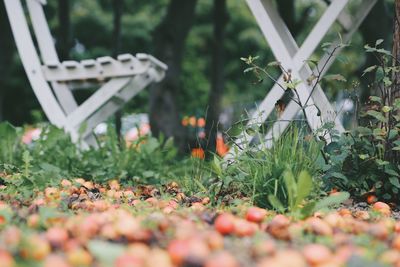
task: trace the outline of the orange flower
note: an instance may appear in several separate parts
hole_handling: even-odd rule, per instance
[[[197,126],[201,128],[204,128],[206,124],[206,122],[204,118],[199,118],[197,121]]]
[[[205,153],[203,149],[201,148],[193,148],[191,152],[191,156],[195,158],[204,159],[205,157]]]
[[[225,156],[228,152],[229,151],[229,147],[225,144],[223,138],[221,134],[218,134],[216,140],[216,148],[217,154],[221,156],[221,157]]]
[[[182,119],[181,124],[186,127],[187,125],[188,127],[189,122],[188,118],[186,116]]]
[[[195,127],[196,127],[196,117],[192,116],[189,118],[189,122],[190,126]]]

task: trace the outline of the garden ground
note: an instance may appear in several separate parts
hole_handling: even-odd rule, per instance
[[[237,199],[228,206],[211,207],[209,198],[204,198],[185,196],[177,183],[172,182],[159,189],[152,186],[122,187],[116,179],[102,185],[80,179],[64,180],[58,186],[48,187],[41,191],[36,191],[28,200],[17,193],[7,193],[7,186],[2,186],[0,212],[0,266],[119,266],[210,266],[256,266],[260,267],[275,266],[289,267],[314,266],[400,266],[400,221],[396,221],[389,206],[381,202],[352,209],[345,206],[318,212],[302,220],[263,209],[249,206],[246,199]],[[12,179],[11,175],[1,175]]]

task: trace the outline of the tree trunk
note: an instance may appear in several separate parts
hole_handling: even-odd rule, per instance
[[[364,43],[374,46],[376,40],[381,39],[388,40],[390,37],[390,31],[392,22],[388,13],[385,1],[377,1],[377,2],[360,27],[360,32],[364,40]],[[375,77],[372,71],[363,76],[360,80],[362,85],[361,87],[363,90],[360,96],[360,103],[362,104],[367,102],[370,95],[377,93],[369,91],[374,87],[370,85],[375,81]],[[365,62],[357,71],[356,76],[361,77],[363,73],[366,68],[377,64],[375,56],[371,53],[364,53],[366,58]]]
[[[205,130],[207,135],[208,145],[207,150],[211,151],[215,151],[216,147],[216,138],[220,113],[221,103],[224,86],[224,50],[225,28],[228,18],[226,0],[214,0],[213,22],[214,24],[214,36],[212,46],[211,88],[209,96]]]
[[[12,63],[13,53],[14,52],[13,47],[13,39],[5,8],[3,1],[1,1],[0,4],[0,121],[4,120],[5,102],[4,98],[6,94],[5,90],[7,90],[7,80],[9,79],[10,67]]]
[[[292,32],[293,34],[297,27],[296,26],[295,9],[295,5],[294,0],[279,0],[275,1],[277,2],[278,11],[280,15],[288,27],[291,32]]]
[[[71,38],[70,15],[70,4],[69,0],[58,0],[58,19],[59,23],[58,38],[57,44],[60,60],[66,60],[69,58],[69,54],[71,46]]]
[[[115,59],[118,55],[120,51],[121,37],[121,24],[122,12],[123,0],[113,0],[113,56]],[[119,138],[122,143],[121,135],[122,119],[122,112],[123,111],[119,110],[115,113],[115,128],[117,135]]]
[[[299,16],[296,16],[296,11],[295,0],[276,0],[278,11],[280,15],[290,31],[293,36],[294,37],[299,36],[298,35],[303,29],[309,17],[308,15],[311,10],[313,7],[311,4],[305,8]]]
[[[154,136],[159,136],[161,132],[165,137],[174,137],[176,143],[181,151],[184,149],[184,129],[180,123],[179,114],[179,109],[177,101],[177,95],[179,94],[180,84],[181,67],[184,53],[185,41],[194,20],[195,10],[197,0],[170,0],[166,16],[163,20],[157,27],[154,33],[153,40],[155,47],[154,55],[168,65],[168,70],[163,81],[152,86],[150,90],[150,119],[151,129]]]
[[[395,10],[393,28],[393,45],[392,54],[394,58],[393,61],[393,66],[399,66],[400,58],[400,0],[396,0],[395,3]],[[393,72],[392,82],[393,82],[392,96],[395,97],[400,97],[400,72]]]
[[[392,53],[393,59],[392,63],[393,67],[399,67],[400,57],[400,0],[395,0],[395,6],[393,24],[393,42]],[[394,103],[395,99],[400,97],[400,72],[395,72],[395,70],[392,74],[392,84],[390,96],[391,98],[391,103]],[[391,150],[388,154],[389,160],[397,165],[400,161],[400,151]],[[388,123],[392,124],[390,128],[395,129],[395,124],[397,124],[397,121],[390,119]],[[392,142],[388,143],[392,146]]]

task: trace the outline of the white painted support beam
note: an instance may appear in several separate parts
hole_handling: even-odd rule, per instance
[[[306,39],[300,49],[298,47],[286,26],[279,16],[270,0],[246,0],[257,21],[275,56],[281,63],[285,69],[291,69],[294,73],[298,72],[304,66],[305,62],[312,54],[318,46],[323,37],[334,22],[337,15],[342,11],[348,0],[337,0],[335,5],[329,7]],[[264,122],[274,109],[274,104],[283,96],[284,92],[278,84],[283,84],[283,77],[282,75],[267,96],[258,107],[257,111],[252,114],[250,118],[249,124],[258,124]],[[244,145],[250,137],[245,135],[239,138],[238,143]],[[325,97],[324,105],[327,109],[331,106]],[[299,90],[305,91],[305,84],[299,86]],[[293,77],[300,77],[298,74]],[[318,112],[314,110],[314,115]],[[309,74],[304,80],[310,76]],[[312,99],[309,103],[312,104]]]
[[[107,58],[103,57],[90,64],[90,60],[85,60],[81,62],[71,61],[65,61],[57,65],[51,64],[42,66],[42,67],[46,80],[51,82],[55,81],[60,82],[75,81],[96,79],[97,80],[105,80],[110,78],[123,77],[130,77],[135,75],[139,75],[146,72],[150,68],[152,63],[149,61],[140,61],[136,59],[129,62],[121,62],[113,59],[109,61],[106,62]]]
[[[110,99],[124,87],[127,85],[131,78],[116,78],[107,82],[88,99],[67,117],[68,122],[74,127],[79,127],[80,123],[81,124],[97,110],[102,106],[107,103]]]
[[[84,137],[84,141],[94,143],[91,134],[92,130],[97,124],[106,119],[152,82],[158,82],[164,77],[167,66],[152,56],[145,54],[139,54],[135,57],[129,54],[120,55],[117,60],[107,56],[99,58],[96,60],[90,59],[79,62],[71,61],[60,62],[55,49],[53,40],[45,16],[42,5],[46,4],[46,0],[25,0],[31,18],[33,29],[40,51],[41,60],[33,42],[23,8],[20,0],[4,0],[8,16],[20,56],[22,62],[32,87],[46,115],[51,123],[66,130],[71,135],[73,142],[78,142],[79,138],[78,133],[79,129],[87,122],[88,127]],[[78,105],[75,100],[71,90],[80,85],[86,86],[90,85],[102,86],[82,104]],[[81,143],[82,147],[86,147],[86,143]]]
[[[100,108],[86,120],[86,129],[82,136],[85,138],[92,133],[92,131],[100,122],[104,121],[104,119],[109,117],[117,111],[122,107],[121,103],[111,100],[104,105]],[[153,81],[153,80],[145,75],[141,75],[133,78],[119,93],[119,95],[124,102],[125,103],[134,97]]]
[[[331,3],[303,44],[299,49],[297,45],[286,26],[273,6],[271,0],[247,0],[247,4],[254,15],[277,60],[281,62],[286,70],[290,66],[294,66],[294,68],[290,68],[296,76],[304,82],[298,89],[303,91],[300,87],[304,87],[305,81],[313,73],[310,68],[305,62],[312,54],[336,19],[340,19],[342,23],[347,14],[344,9],[349,0],[336,0]],[[276,102],[282,97],[284,92],[277,83],[283,84],[283,78],[281,77],[258,107],[256,111],[251,115],[248,125],[258,124],[259,125],[263,123],[273,110]],[[334,120],[336,128],[339,132],[344,131],[344,128],[335,116],[335,112],[322,90],[318,85],[308,103],[308,105],[312,104],[312,100],[316,100],[314,104],[318,106],[322,113],[322,119],[326,121]],[[273,137],[277,139],[300,109],[296,103],[291,102],[286,108],[281,118],[274,125],[265,138],[269,142]],[[352,27],[345,27],[347,31],[343,39],[350,39],[377,0],[366,0],[362,5],[356,16],[351,19]],[[244,132],[236,141],[243,148],[253,138]],[[228,160],[234,157],[234,149],[231,149],[226,158]],[[326,55],[321,59],[320,64],[324,64],[330,55]],[[325,68],[324,72],[328,70],[333,61],[330,61]],[[308,91],[307,100],[311,87],[307,87]],[[313,129],[312,122],[308,121]],[[350,24],[350,19],[345,22]],[[332,60],[337,56],[332,55]],[[304,99],[304,94],[300,99]]]
[[[272,146],[273,140],[279,138],[279,137],[289,125],[289,123],[299,111],[299,106],[292,102],[291,101],[277,122],[275,122],[270,131],[266,134],[265,139],[265,143],[267,147]],[[365,0],[364,2],[353,18],[353,26],[351,30],[342,36],[344,43],[348,43],[363,21],[377,1],[378,0]],[[317,67],[314,71],[314,73],[317,73],[317,69],[322,70],[322,76],[327,72],[329,68],[333,63],[335,59],[342,49],[340,48],[336,49],[335,53],[331,55],[326,52],[319,62]],[[340,40],[336,40],[328,49],[328,51],[332,51],[340,44]],[[327,60],[331,57],[330,61]],[[326,64],[325,68],[322,67]]]
[[[31,85],[37,98],[50,122],[61,128],[65,127],[66,123],[66,119],[65,116],[45,79],[41,71],[41,66],[38,55],[34,46],[29,30],[22,6],[20,1],[12,0],[4,0],[4,1],[14,38],[23,65]]]

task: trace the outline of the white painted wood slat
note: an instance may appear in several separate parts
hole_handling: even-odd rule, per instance
[[[349,0],[333,0],[312,30],[300,48],[298,48],[297,44],[277,12],[271,0],[247,0],[247,4],[257,21],[263,34],[271,48],[275,57],[282,65],[286,70],[290,69],[294,78],[300,79],[303,83],[298,86],[298,90],[302,104],[309,98],[311,86],[307,86],[306,80],[313,73],[306,62],[317,47],[329,29],[336,20],[339,20],[345,29],[344,41],[350,40],[351,37],[357,29],[377,0],[371,0],[363,1],[359,10],[355,16],[351,17],[344,10]],[[317,85],[313,94],[308,101],[306,105],[315,105],[319,108],[311,107],[306,108],[308,122],[313,130],[318,129],[324,122],[333,121],[336,129],[340,132],[345,131],[340,122],[336,117],[335,112],[329,101],[319,85]],[[281,76],[254,113],[250,115],[249,125],[255,124],[259,125],[263,123],[274,109],[274,104],[283,96],[284,92],[278,84],[283,84],[283,77]],[[293,118],[299,111],[300,107],[292,101],[286,108],[282,115],[265,137],[268,146],[272,145],[272,138],[278,138]],[[243,148],[247,144],[251,141],[252,137],[243,132],[236,142]],[[324,72],[327,71],[340,50],[339,48],[325,67]],[[320,70],[330,56],[326,53],[319,63]],[[225,158],[229,160],[236,156],[233,147]],[[317,117],[318,109],[321,111],[321,117]],[[331,49],[337,44],[333,43]]]
[[[33,28],[40,52],[41,60],[34,44],[22,6],[21,0],[4,0],[6,9],[20,57],[32,87],[46,115],[51,123],[69,132],[74,142],[79,140],[78,132],[82,125],[87,122],[88,127],[84,139],[93,144],[92,129],[99,123],[105,120],[148,85],[153,82],[158,82],[164,77],[167,66],[150,55],[139,54],[135,57],[129,54],[122,55],[116,60],[107,56],[96,59],[88,59],[81,62],[69,61],[60,62],[55,49],[53,40],[45,16],[42,5],[47,3],[43,0],[26,0]],[[71,90],[80,87],[98,85],[102,86],[82,104],[78,105]],[[87,143],[81,143],[82,147],[87,147]]]

